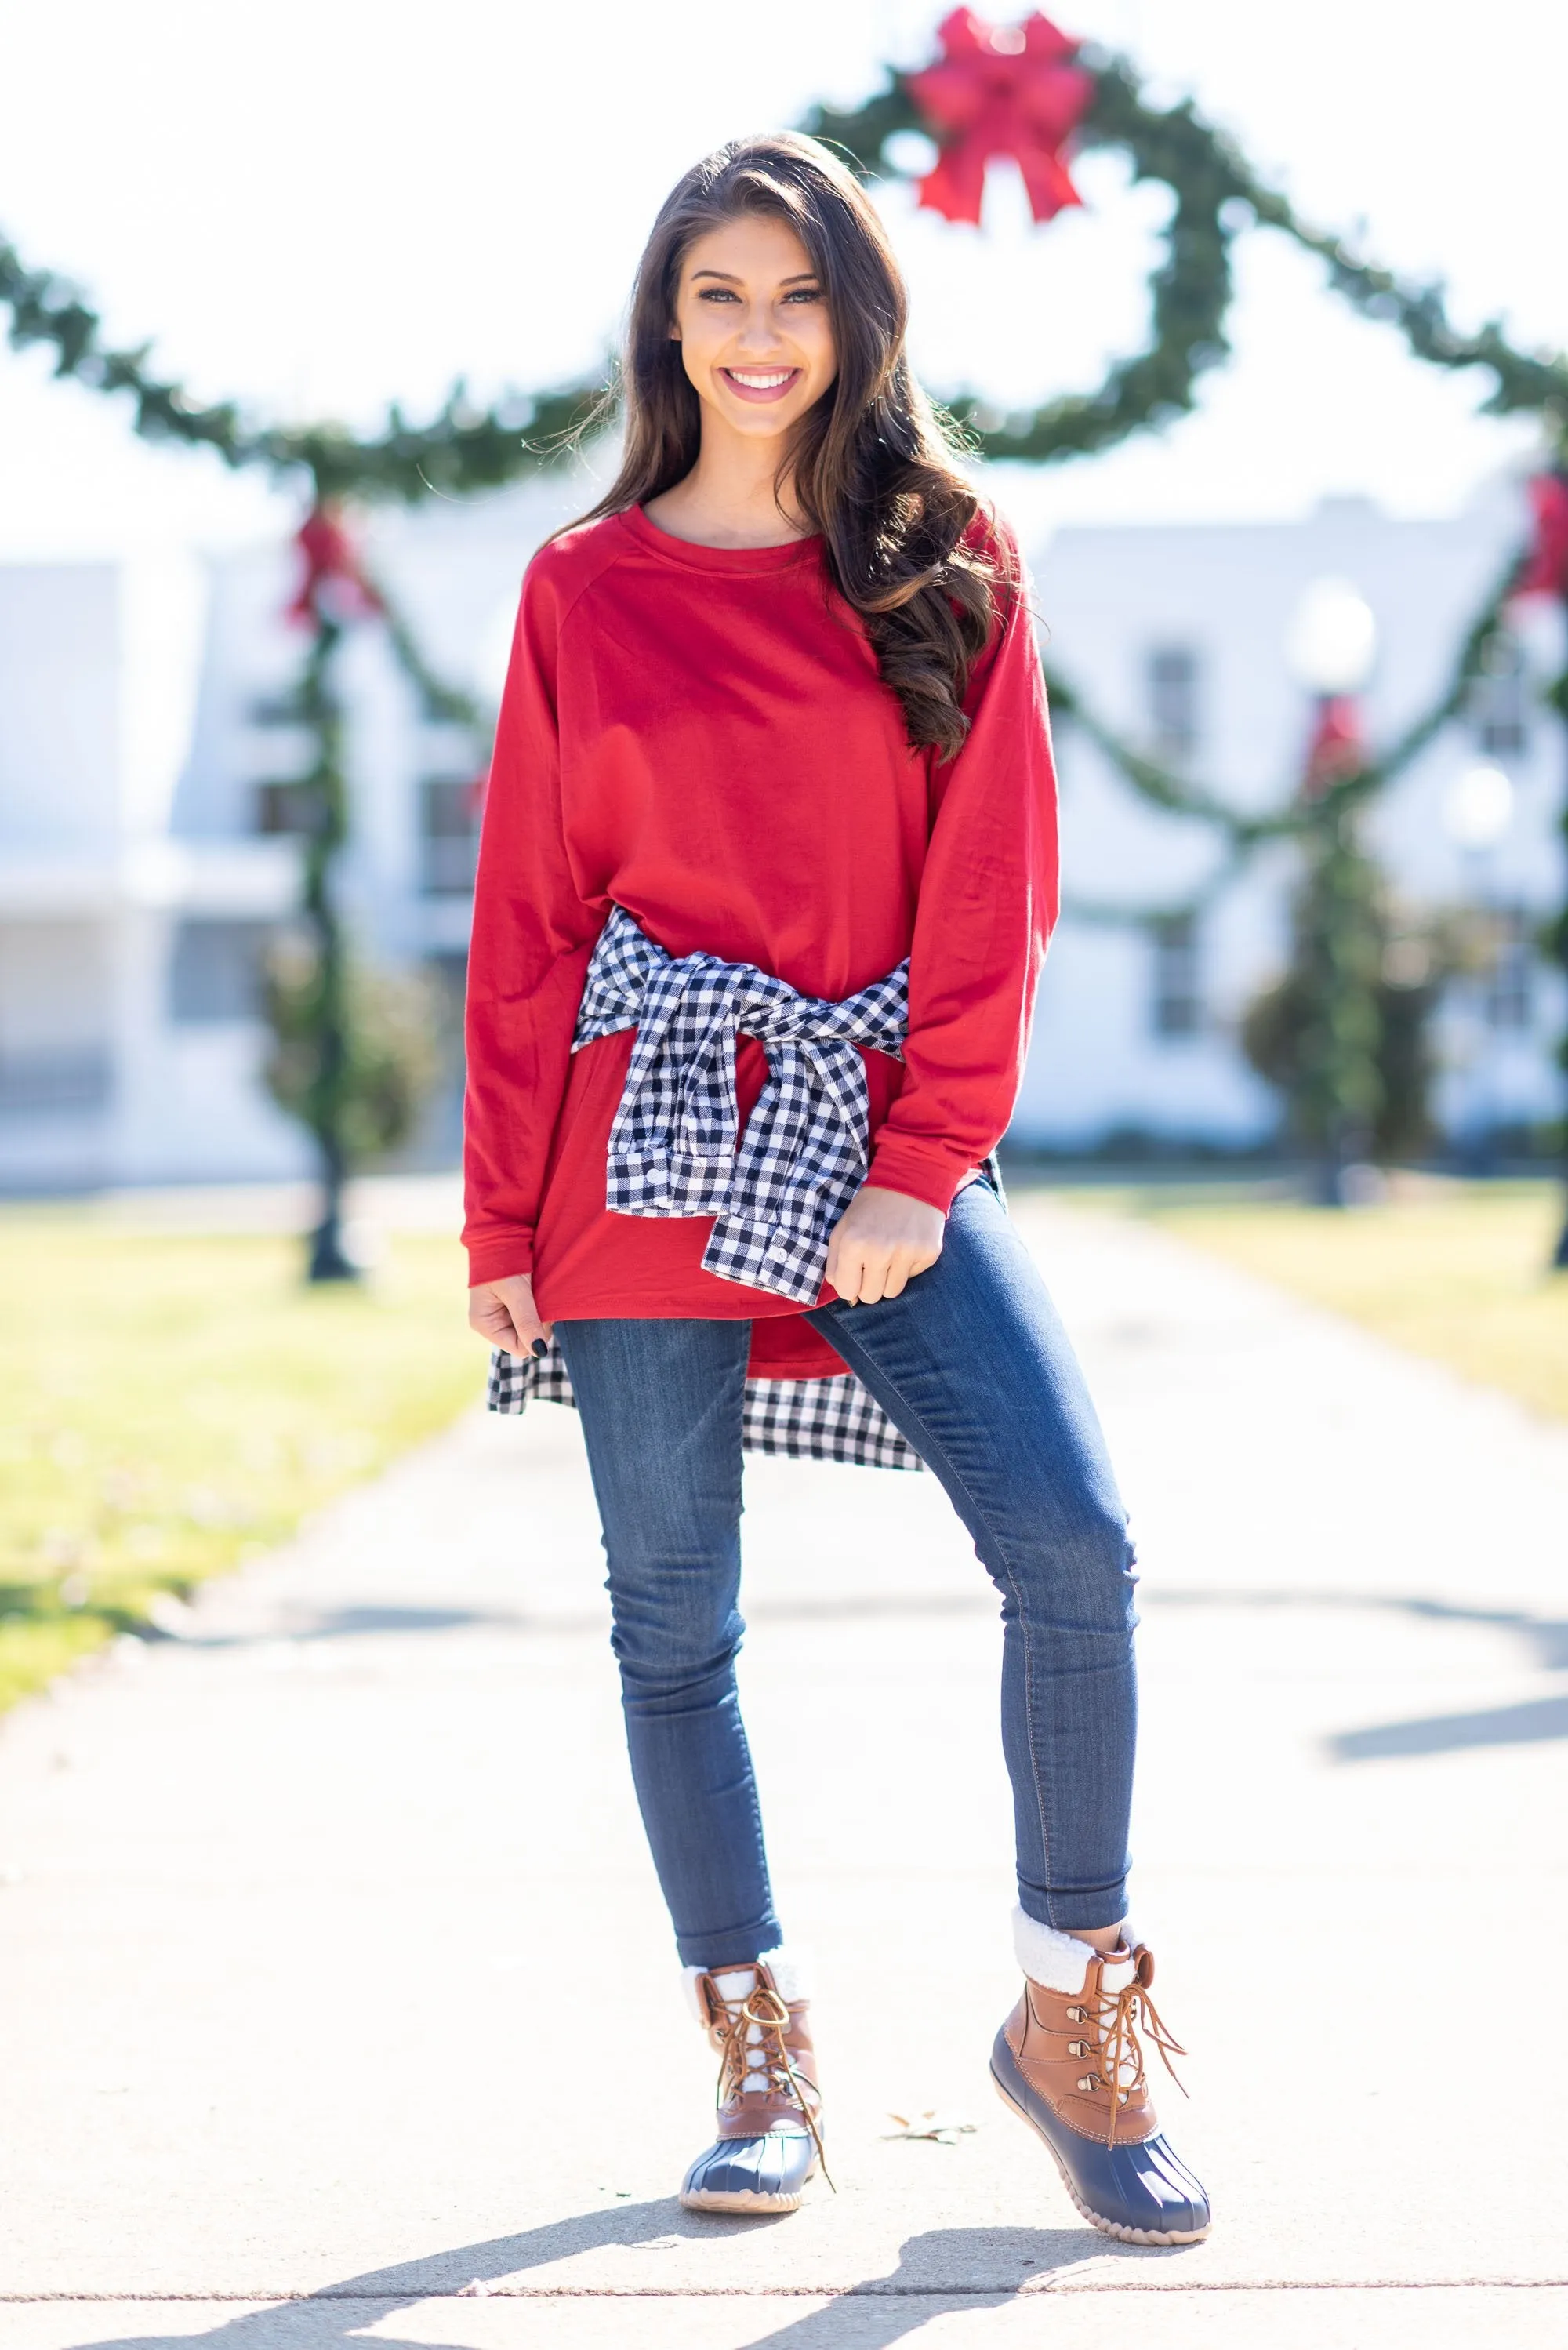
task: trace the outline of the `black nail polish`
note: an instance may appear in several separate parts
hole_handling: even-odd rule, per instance
[[[533,1341],[531,1350],[533,1357],[536,1359],[542,1359],[548,1354],[548,1348],[547,1344],[542,1336]]]

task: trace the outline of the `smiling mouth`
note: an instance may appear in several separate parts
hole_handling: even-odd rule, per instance
[[[787,394],[803,372],[798,367],[765,369],[739,369],[725,368],[720,369],[729,386],[741,399],[754,402],[776,401]]]

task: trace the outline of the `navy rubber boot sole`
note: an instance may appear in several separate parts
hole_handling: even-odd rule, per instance
[[[816,2148],[808,2133],[780,2129],[755,2139],[720,2140],[695,2159],[687,2173],[679,2197],[682,2208],[694,2210],[745,2215],[788,2213],[799,2209],[805,2187],[819,2166]]]
[[[1063,2122],[1023,2078],[1003,2031],[997,2035],[990,2065],[994,2085],[1004,2104],[1033,2128],[1051,2153],[1075,2209],[1098,2230],[1120,2241],[1148,2246],[1170,2246],[1200,2241],[1210,2231],[1210,2215],[1206,2191],[1173,2154],[1161,2136],[1109,2146],[1084,2136]]]

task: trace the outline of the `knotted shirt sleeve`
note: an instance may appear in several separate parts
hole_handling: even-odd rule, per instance
[[[562,590],[546,548],[525,577],[487,787],[473,909],[466,1014],[467,1083],[464,1117],[465,1243],[472,1284],[533,1272],[535,1232],[551,1147],[566,1087],[574,1027],[587,965],[609,909],[580,896],[565,837],[558,711]]]
[[[1011,1119],[1022,1079],[1039,974],[1060,901],[1056,785],[1044,681],[1035,640],[1031,586],[1010,538],[998,532],[994,544],[1001,619],[971,674],[964,702],[971,730],[955,757],[932,764],[933,825],[921,884],[911,951],[905,1084],[875,1139],[868,1180],[947,1211],[964,1176],[995,1148]]]

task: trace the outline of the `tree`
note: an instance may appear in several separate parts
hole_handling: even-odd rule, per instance
[[[436,1075],[435,1012],[429,983],[416,975],[370,974],[352,956],[337,899],[336,875],[348,835],[348,795],[343,764],[343,717],[332,683],[332,668],[344,631],[321,593],[326,572],[309,580],[300,601],[315,632],[296,698],[299,717],[315,736],[315,764],[296,787],[304,816],[305,855],[300,921],[277,942],[265,976],[265,1005],[275,1040],[265,1075],[274,1099],[311,1131],[320,1156],[323,1192],[320,1218],[309,1240],[308,1277],[313,1282],[357,1279],[358,1270],[342,1245],[343,1188],[354,1168],[405,1139]]]

